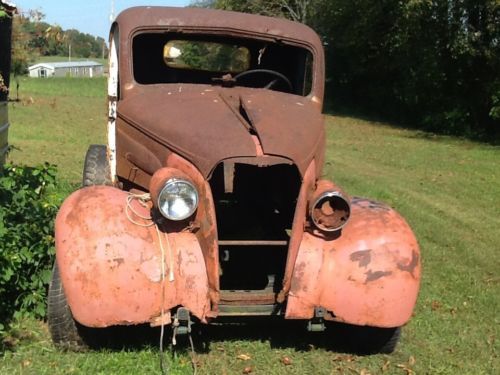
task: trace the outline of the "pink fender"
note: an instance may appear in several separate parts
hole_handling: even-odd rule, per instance
[[[129,210],[127,218],[126,208],[128,194],[116,188],[103,186],[94,186],[81,189],[66,199],[59,212],[56,221],[56,258],[65,294],[74,318],[83,325],[93,327],[102,327],[121,324],[160,323],[162,303],[166,314],[164,324],[169,322],[169,310],[179,305],[184,306],[203,322],[209,309],[207,273],[201,249],[195,235],[188,232],[160,232],[164,250],[164,295],[162,299],[162,252],[156,226],[145,227],[150,221],[141,218]],[[134,211],[145,217],[150,216],[150,210],[134,200],[130,203]]]
[[[366,325],[380,327],[398,327],[407,322],[412,314],[419,288],[420,276],[420,256],[418,244],[413,233],[406,222],[397,212],[386,206],[376,202],[358,198],[352,200],[351,216],[350,220],[336,239],[325,239],[318,233],[304,233],[295,265],[286,311],[286,319],[309,319],[313,317],[315,307],[321,307],[327,310],[326,318],[332,320],[358,325]]]

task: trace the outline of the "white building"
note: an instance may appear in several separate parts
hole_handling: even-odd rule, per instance
[[[104,69],[102,64],[92,61],[78,61],[76,62],[50,62],[33,65],[28,68],[30,77],[38,77],[42,78],[51,77],[96,77],[104,75]]]

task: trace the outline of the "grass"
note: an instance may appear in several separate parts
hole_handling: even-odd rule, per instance
[[[14,147],[9,158],[12,162],[32,165],[45,161],[58,165],[61,186],[65,192],[71,192],[81,181],[84,157],[89,144],[105,142],[107,103],[105,98],[106,82],[105,78],[50,78],[44,79],[21,77],[19,81],[21,102],[12,102],[9,107],[9,119],[13,125],[10,131],[10,142]]]
[[[499,288],[500,252],[500,148],[458,139],[429,135],[353,118],[327,117],[328,150],[325,173],[353,195],[367,196],[387,202],[403,214],[415,231],[422,250],[423,274],[421,291],[413,319],[404,329],[400,345],[393,355],[356,356],[340,352],[337,344],[343,337],[310,335],[294,324],[259,324],[246,327],[209,327],[203,335],[211,341],[207,347],[197,349],[198,374],[236,374],[252,368],[252,374],[380,374],[494,374],[500,371],[499,349],[500,301]],[[9,155],[13,162],[35,164],[45,160],[58,164],[62,195],[79,185],[85,150],[90,143],[104,143],[106,123],[105,80],[54,79],[50,80],[22,79],[21,84],[22,103],[12,103],[9,109],[12,125],[9,141],[17,148]],[[159,360],[156,331],[152,340],[120,349],[107,349],[84,353],[62,353],[53,348],[44,322],[25,319],[16,323],[9,336],[10,348],[0,358],[0,373],[45,374],[88,373],[117,374],[134,372],[144,374],[159,372]],[[172,374],[190,374],[190,353],[181,350],[175,356],[167,355]],[[285,366],[285,356],[292,362]],[[195,336],[195,342],[200,343],[201,337]]]

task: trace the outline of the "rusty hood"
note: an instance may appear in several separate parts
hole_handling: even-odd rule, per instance
[[[170,149],[189,160],[207,177],[219,162],[225,159],[240,157],[253,157],[261,155],[278,156],[286,158],[294,162],[303,174],[324,140],[323,117],[318,106],[309,98],[262,89],[242,88],[223,88],[206,85],[153,85],[143,88],[136,87],[118,106],[118,117],[127,123],[163,144]]]

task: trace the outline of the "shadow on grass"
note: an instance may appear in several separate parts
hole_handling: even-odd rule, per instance
[[[426,129],[422,126],[378,115],[355,111],[344,108],[332,108],[331,105],[324,108],[324,113],[331,116],[355,118],[378,125],[385,126],[396,129],[403,129],[415,132],[407,137],[409,138],[430,140],[432,141],[461,140],[465,140],[493,146],[500,146],[500,129],[493,134],[476,133],[464,134],[450,132],[448,128],[444,126],[440,129]]]
[[[208,325],[198,324],[193,325],[192,337],[196,353],[210,353],[214,345],[235,341],[252,341],[269,342],[270,348],[275,349],[286,349],[291,348],[297,351],[304,352],[319,348],[341,353],[369,354],[357,346],[353,338],[357,337],[355,327],[339,323],[328,323],[324,332],[307,332],[305,321],[292,321],[279,318],[246,318],[239,321],[227,321]],[[138,326],[119,326],[102,329],[88,329],[83,327],[83,334],[90,348],[100,350],[138,350],[155,347],[159,349],[160,335],[160,328],[152,328],[146,325]],[[186,336],[177,336],[177,345],[173,349],[178,352],[186,352],[191,350],[189,342]],[[164,348],[172,351],[172,331],[169,327],[165,327],[164,336]]]

